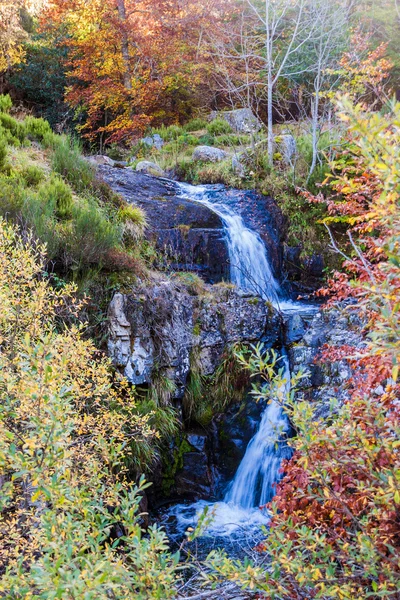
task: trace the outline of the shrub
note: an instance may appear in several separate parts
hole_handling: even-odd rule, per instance
[[[53,136],[52,145],[53,150],[52,163],[52,168],[65,179],[77,193],[86,192],[93,189],[95,185],[95,169],[82,155],[79,143],[68,136]],[[46,134],[48,140],[50,134]]]
[[[52,132],[51,128],[48,122],[42,118],[36,118],[32,116],[27,116],[24,121],[25,130],[27,135],[41,142],[42,142],[46,135],[49,136]]]
[[[232,133],[232,129],[228,122],[223,119],[216,119],[207,125],[207,130],[210,135],[215,136]]]
[[[207,133],[199,138],[198,141],[199,145],[201,145],[214,146],[215,142],[215,138],[209,133]]]
[[[197,137],[193,135],[187,134],[185,132],[185,134],[178,137],[177,140],[181,145],[186,145],[193,146],[197,145],[199,141]]]
[[[26,136],[25,126],[19,122],[14,118],[9,115],[4,113],[0,113],[0,123],[3,128],[9,131],[12,137],[17,139],[20,143],[23,142]]]
[[[8,113],[11,110],[12,106],[12,101],[10,96],[9,94],[3,95],[5,94],[1,95],[0,96],[0,112],[4,113]]]
[[[0,174],[0,214],[7,219],[16,219],[20,213],[24,201],[25,193],[24,187],[18,177],[14,176],[8,176],[4,174]],[[1,154],[1,141],[0,143],[0,156]]]
[[[72,212],[72,222],[65,232],[64,242],[67,259],[67,263],[71,266],[76,268],[85,265],[98,264],[107,251],[118,246],[122,240],[122,229],[121,225],[110,220],[104,210],[98,204],[94,198],[89,198],[75,203]]]
[[[42,185],[39,190],[39,197],[45,202],[49,203],[53,208],[56,217],[63,220],[72,218],[73,199],[70,187],[58,176],[52,176],[50,180]]]
[[[229,146],[235,146],[246,145],[250,143],[250,137],[246,135],[228,134],[224,134],[216,137],[214,142],[218,145]]]
[[[187,132],[196,132],[207,128],[207,121],[203,119],[199,118],[194,118],[184,125],[183,129]]]
[[[22,170],[21,175],[27,186],[36,186],[44,180],[45,176],[44,171],[38,167],[34,165],[29,165]]]
[[[139,486],[127,485],[125,464],[134,464],[133,481],[142,471],[141,456],[151,460],[155,431],[150,428],[147,416],[140,413],[132,392],[122,382],[116,390],[112,383],[109,360],[100,358],[93,342],[83,339],[80,328],[66,329],[67,320],[79,311],[80,306],[74,297],[72,285],[56,291],[43,276],[41,265],[44,261],[42,248],[35,252],[30,244],[22,242],[15,230],[0,223],[0,303],[2,308],[0,316],[1,351],[0,356],[1,387],[0,392],[0,460],[3,476],[0,530],[0,552],[2,560],[0,595],[9,598],[118,598],[145,600],[176,597],[174,587],[178,557],[169,556],[165,533],[153,526],[144,535],[139,506],[145,486],[141,479]]]
[[[159,128],[153,129],[151,131],[151,135],[157,134],[161,136],[164,141],[169,141],[176,140],[179,136],[183,134],[184,132],[183,128],[177,125],[171,125],[167,127],[163,126]]]
[[[5,167],[7,156],[7,143],[5,139],[1,135],[1,131],[0,133],[0,171]]]

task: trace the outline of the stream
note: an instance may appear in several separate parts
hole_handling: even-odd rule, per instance
[[[232,481],[228,485],[223,498],[218,502],[203,500],[197,502],[176,504],[163,512],[162,521],[171,540],[179,544],[188,528],[195,528],[200,517],[206,510],[211,517],[200,539],[206,550],[217,547],[225,547],[230,554],[241,555],[237,550],[239,545],[245,552],[245,546],[252,547],[264,537],[260,526],[269,523],[269,512],[264,506],[273,498],[275,486],[281,477],[280,469],[283,459],[291,457],[291,450],[286,442],[290,432],[290,424],[282,408],[285,396],[290,387],[290,367],[286,350],[282,348],[279,366],[283,375],[283,383],[276,399],[272,400],[264,409],[258,429],[248,445],[243,458]],[[266,247],[258,233],[246,226],[241,216],[223,201],[226,191],[224,186],[212,185],[194,186],[179,182],[178,187],[181,196],[206,206],[220,217],[223,223],[229,254],[231,282],[244,291],[249,292],[271,302],[282,314],[309,311],[311,307],[288,300],[284,295],[272,269]]]

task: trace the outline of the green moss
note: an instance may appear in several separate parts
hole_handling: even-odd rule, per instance
[[[176,475],[183,467],[185,454],[193,451],[193,450],[186,438],[175,440],[175,447],[173,453],[172,460],[167,456],[163,455],[162,458],[163,468],[162,491],[165,496],[169,495],[175,483]]]

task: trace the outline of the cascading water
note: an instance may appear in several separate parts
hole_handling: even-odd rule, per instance
[[[248,509],[258,506],[263,506],[272,499],[274,492],[274,485],[280,478],[279,471],[283,458],[290,458],[290,450],[287,445],[287,439],[289,424],[282,407],[290,387],[290,370],[288,358],[283,349],[281,358],[284,364],[282,385],[277,394],[279,398],[273,399],[265,410],[258,430],[248,445],[245,455],[231,484],[225,496],[224,501]]]
[[[237,214],[228,206],[223,203],[225,188],[221,186],[194,186],[183,183],[178,184],[181,195],[206,206],[220,217],[224,225],[227,241],[230,263],[230,274],[231,282],[241,289],[247,291],[278,304],[280,295],[280,286],[273,274],[266,248],[260,236],[246,226],[241,216]]]
[[[280,469],[283,458],[289,458],[291,453],[287,440],[290,425],[282,407],[290,385],[290,371],[288,357],[283,349],[281,354],[283,383],[276,391],[276,396],[265,409],[258,430],[248,445],[245,455],[227,491],[223,502],[215,504],[203,501],[190,505],[176,505],[168,512],[175,517],[180,531],[195,524],[197,514],[207,506],[212,508],[215,518],[208,530],[209,534],[221,536],[229,535],[238,530],[248,530],[268,521],[268,513],[258,509],[270,501],[274,494],[274,487],[281,477]],[[237,287],[271,301],[282,308],[280,287],[272,272],[266,248],[258,234],[247,227],[242,218],[223,202],[225,191],[224,186],[195,186],[179,183],[181,195],[207,206],[222,219],[226,234],[230,260],[231,280]],[[289,310],[293,308],[293,303],[286,303]]]

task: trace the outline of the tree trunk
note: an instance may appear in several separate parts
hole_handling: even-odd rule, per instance
[[[122,45],[122,54],[124,65],[124,70],[123,77],[124,85],[126,89],[131,90],[132,88],[131,75],[130,62],[129,45],[129,41],[126,28],[127,24],[126,8],[125,4],[125,0],[117,0],[117,5],[119,17],[122,25],[121,29]]]
[[[268,77],[267,102],[267,120],[268,130],[267,134],[268,148],[268,158],[271,166],[273,163],[274,137],[273,128],[273,85],[271,81],[270,74]]]
[[[308,181],[313,173],[315,169],[317,164],[318,152],[318,138],[319,104],[319,90],[316,90],[314,102],[313,100],[312,105],[312,153],[312,162],[308,177]]]

